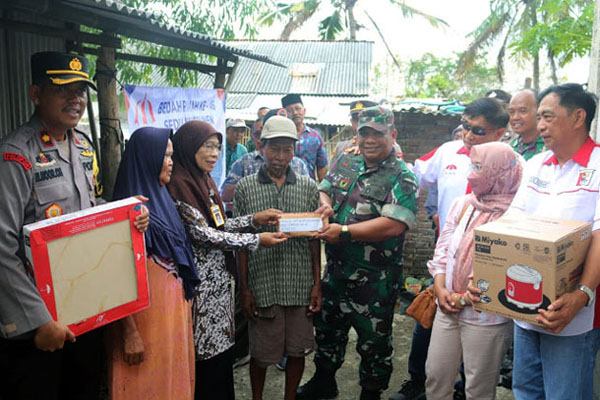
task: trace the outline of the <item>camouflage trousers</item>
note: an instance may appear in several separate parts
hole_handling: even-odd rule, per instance
[[[344,361],[349,330],[351,326],[359,334],[356,349],[361,358],[359,369],[360,385],[370,390],[383,390],[387,388],[392,371],[392,325],[394,309],[402,278],[402,268],[397,266],[382,269],[376,268],[352,268],[344,263],[328,261],[327,268],[322,285],[323,302],[321,311],[316,315],[314,321],[316,332],[317,349],[314,361],[317,368],[333,372],[340,368]]]

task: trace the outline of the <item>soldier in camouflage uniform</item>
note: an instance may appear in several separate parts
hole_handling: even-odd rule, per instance
[[[315,356],[316,372],[312,379],[298,390],[296,399],[329,399],[337,396],[335,373],[343,363],[350,326],[358,333],[357,349],[361,357],[360,371],[361,399],[379,399],[381,391],[387,388],[392,370],[392,324],[394,307],[402,280],[402,245],[405,231],[414,225],[417,208],[415,201],[416,179],[402,160],[396,157],[393,147],[397,133],[394,127],[394,117],[392,111],[379,107],[372,107],[360,112],[359,139],[360,155],[346,154],[338,159],[319,186],[322,208],[331,207],[334,222],[323,228],[316,237],[326,240],[327,265],[322,288],[323,300],[322,311],[314,317],[318,349]]]

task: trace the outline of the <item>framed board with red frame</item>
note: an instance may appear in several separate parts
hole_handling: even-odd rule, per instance
[[[134,220],[140,214],[142,202],[132,197],[30,224],[23,227],[26,256],[33,270],[36,285],[52,317],[57,321],[68,326],[76,336],[147,308],[149,304],[149,296],[144,235],[134,227]]]

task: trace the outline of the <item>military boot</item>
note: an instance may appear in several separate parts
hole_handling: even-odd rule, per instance
[[[369,390],[363,387],[361,391],[360,400],[380,400],[380,391],[378,390]]]
[[[296,394],[296,400],[310,400],[335,399],[338,395],[338,390],[335,378],[335,372],[324,371],[318,368],[310,380],[298,388]]]

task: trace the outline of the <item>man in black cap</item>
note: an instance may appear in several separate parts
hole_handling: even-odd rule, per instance
[[[0,238],[0,320],[0,398],[7,399],[97,399],[102,365],[102,338],[97,330],[75,337],[68,327],[53,320],[35,285],[32,274],[26,267],[23,249],[22,228],[26,224],[92,207],[96,204],[95,154],[88,137],[75,128],[87,107],[87,86],[97,89],[88,74],[88,61],[83,57],[71,54],[52,52],[35,53],[31,59],[32,84],[29,89],[29,97],[35,105],[35,113],[28,122],[15,130],[0,143],[0,194]],[[147,210],[144,217],[136,219],[136,227],[143,232],[148,224]]]
[[[293,121],[297,129],[298,141],[296,145],[296,156],[302,159],[307,163],[311,177],[320,181],[324,178],[327,171],[327,155],[323,139],[318,131],[308,126],[304,123],[304,119],[306,110],[299,94],[288,94],[281,99],[282,105],[286,110],[289,116]]]

